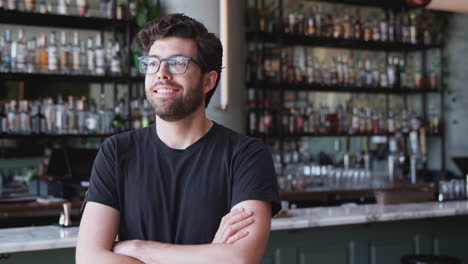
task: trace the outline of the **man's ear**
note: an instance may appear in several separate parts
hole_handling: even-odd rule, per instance
[[[216,81],[218,77],[218,73],[214,70],[204,74],[203,85],[204,92],[205,94],[209,92],[211,90],[215,88]]]

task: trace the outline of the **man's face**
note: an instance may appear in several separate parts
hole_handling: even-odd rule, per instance
[[[188,65],[187,71],[183,74],[179,75],[174,75],[169,72],[166,65],[167,61],[163,61],[157,73],[145,76],[145,91],[147,99],[152,106],[156,114],[162,119],[166,121],[178,121],[188,116],[204,105],[203,75],[199,66],[195,63],[191,61]],[[160,59],[165,59],[175,55],[183,55],[197,60],[197,49],[194,40],[176,37],[167,37],[155,41],[151,47],[148,55],[157,57]]]

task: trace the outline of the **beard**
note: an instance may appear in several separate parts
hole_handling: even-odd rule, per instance
[[[193,113],[203,104],[203,100],[204,96],[202,84],[202,78],[200,78],[198,82],[192,87],[185,89],[180,85],[170,80],[157,82],[155,86],[164,84],[172,86],[178,89],[181,94],[175,98],[167,101],[152,97],[152,93],[151,89],[146,90],[146,95],[147,99],[150,103],[156,115],[165,121],[177,121],[182,119],[188,116]],[[183,90],[187,90],[187,94],[182,94]]]

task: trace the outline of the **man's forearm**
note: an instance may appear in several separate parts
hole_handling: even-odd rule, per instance
[[[104,264],[140,264],[144,263],[135,258],[128,256],[104,250],[98,250],[100,251],[87,252],[83,254],[78,254],[77,257],[76,263],[79,264],[97,263]]]
[[[145,263],[152,264],[208,264],[231,263],[235,264],[240,263],[258,263],[255,260],[250,262],[246,261],[248,259],[252,260],[252,256],[246,256],[242,254],[236,254],[236,250],[233,250],[234,244],[214,244],[192,245],[176,245],[147,241],[135,241],[129,256],[136,258]]]

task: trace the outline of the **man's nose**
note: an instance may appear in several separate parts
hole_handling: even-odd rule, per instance
[[[168,70],[167,63],[167,61],[162,61],[160,65],[159,71],[157,72],[157,76],[156,76],[158,80],[170,80],[172,79],[172,75],[171,74]]]

